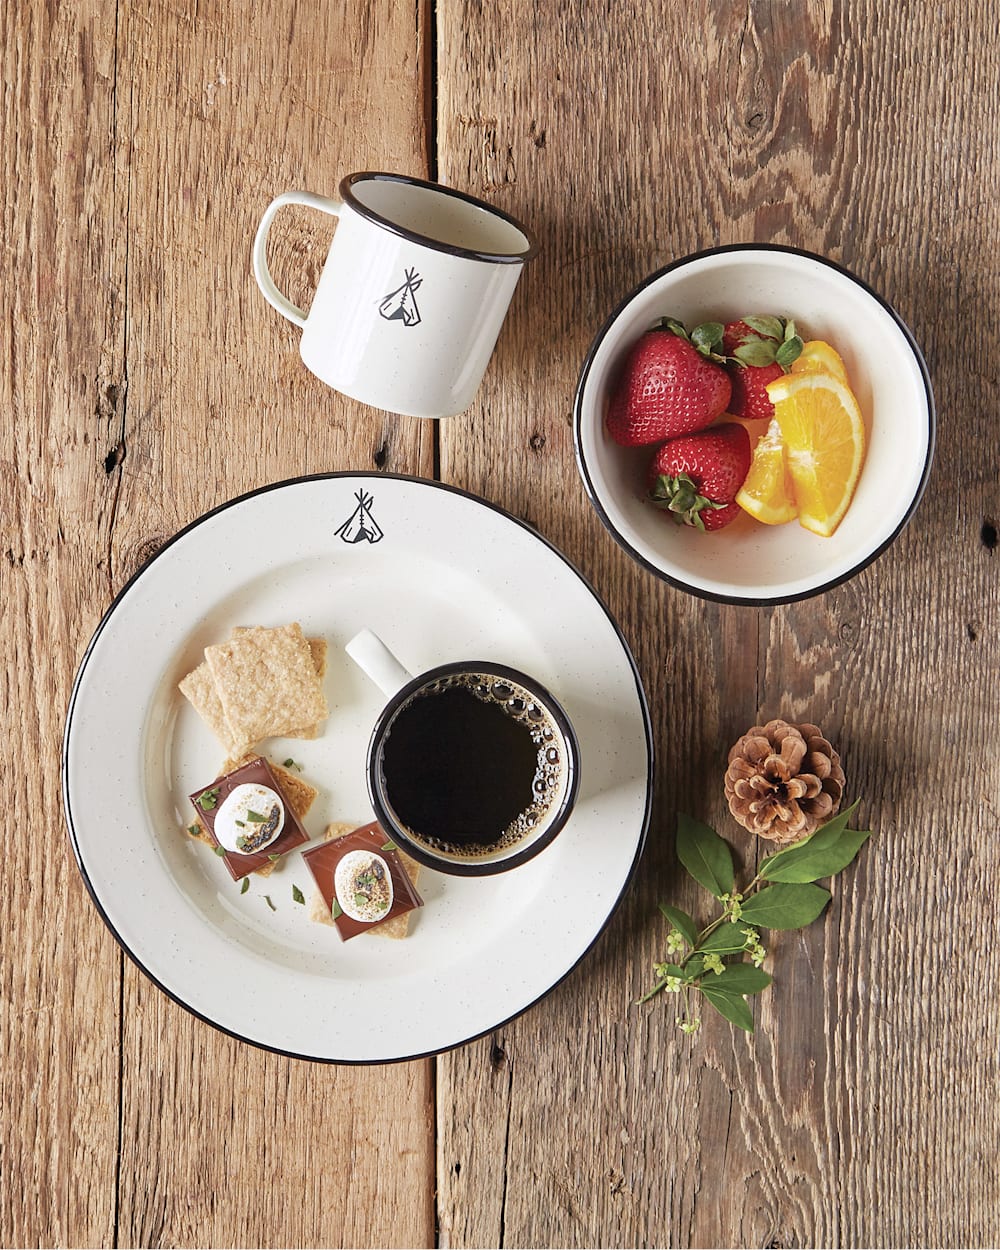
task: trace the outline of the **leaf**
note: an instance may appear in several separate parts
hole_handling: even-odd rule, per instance
[[[706,1000],[725,1018],[731,1023],[749,1033],[754,1031],[752,1012],[746,1000],[742,995],[728,993],[715,987],[703,986],[701,990]]]
[[[777,350],[775,354],[775,361],[787,369],[800,355],[804,346],[802,339],[796,335],[785,340]]]
[[[690,947],[697,947],[697,928],[691,916],[682,910],[666,904],[660,903],[659,908],[664,915],[680,933]]]
[[[829,890],[810,884],[779,884],[766,886],[742,904],[741,919],[750,925],[775,930],[785,930],[803,927],[817,918],[831,898]]]
[[[684,324],[669,316],[664,316],[657,324],[657,328],[666,329],[685,340],[689,342],[689,337]]]
[[[722,990],[728,993],[744,995],[758,993],[772,983],[772,976],[749,963],[734,963],[726,965],[723,972],[715,977],[708,983],[713,990]],[[699,987],[704,989],[705,985]]]
[[[244,877],[242,883],[240,890],[240,895],[244,894],[248,891],[250,883],[249,881],[249,877]]]
[[[751,367],[765,367],[773,363],[776,358],[775,344],[771,340],[757,339],[751,339],[734,350],[733,357],[742,364]]]
[[[804,847],[799,855],[784,862],[768,874],[768,880],[785,883],[802,883],[811,882],[838,874],[851,863],[864,843],[871,835],[870,831],[845,830],[832,846],[814,849],[811,845]]]
[[[747,941],[739,923],[735,924],[726,923],[714,931],[697,946],[697,951],[705,953],[728,954],[744,951],[747,947]]]
[[[264,897],[267,904],[272,911],[277,911],[276,907],[269,895],[265,895]]]
[[[303,892],[297,885],[293,884],[292,887],[292,893],[293,901],[300,904],[305,904],[305,898]]]
[[[335,898],[332,903],[331,914],[333,920],[337,919],[344,913],[337,899]]]
[[[718,898],[732,891],[734,879],[732,853],[727,842],[708,826],[684,814],[679,814],[676,845],[678,857],[691,876]]]
[[[785,330],[780,319],[773,316],[764,316],[752,315],[742,318],[743,323],[758,334],[776,340],[781,341]]]
[[[390,839],[383,844],[380,849],[383,851],[394,851],[398,849],[397,845]]]
[[[774,875],[777,868],[798,860],[807,854],[811,855],[834,846],[844,834],[850,817],[858,805],[856,802],[820,827],[816,832],[787,847],[762,861],[759,870],[759,875],[769,880],[778,879]]]
[[[692,331],[691,340],[694,346],[704,353],[712,353],[722,342],[724,331],[723,324],[716,322],[706,322],[698,326]]]

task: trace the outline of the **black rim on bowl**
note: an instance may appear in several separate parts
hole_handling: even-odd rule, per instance
[[[534,679],[516,669],[490,661],[464,661],[440,666],[415,677],[394,694],[380,714],[372,733],[368,753],[368,788],[375,815],[385,831],[414,859],[432,869],[456,876],[494,876],[528,862],[550,845],[570,817],[579,788],[579,743],[573,726],[558,700]],[[566,749],[566,781],[562,797],[549,822],[540,834],[526,835],[530,840],[509,853],[496,858],[460,859],[436,854],[408,831],[399,821],[386,794],[382,758],[385,744],[397,715],[416,693],[443,677],[464,674],[480,674],[501,679],[522,688],[543,707],[559,732]]]
[[[776,606],[812,598],[848,581],[873,562],[887,549],[909,522],[925,491],[933,458],[936,439],[936,413],[929,373],[922,353],[907,325],[892,306],[864,280],[837,262],[800,248],[776,244],[752,244],[742,243],[710,248],[681,257],[651,274],[622,299],[605,321],[594,338],[584,360],[575,393],[573,415],[574,443],[578,469],[590,501],[605,527],[618,544],[637,562],[657,577],[678,589],[702,599],[729,604],[758,607]],[[639,552],[617,528],[602,503],[584,454],[582,443],[583,398],[589,376],[600,347],[619,317],[643,290],[669,273],[707,257],[748,252],[768,252],[789,254],[816,262],[847,278],[870,296],[891,318],[905,339],[919,368],[927,402],[927,447],[920,480],[904,514],[895,528],[878,546],[841,574],[803,592],[773,596],[729,595],[690,584],[664,571]]]

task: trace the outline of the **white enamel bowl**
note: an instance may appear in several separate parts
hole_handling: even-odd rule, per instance
[[[618,543],[647,569],[681,589],[705,598],[751,605],[786,603],[816,595],[852,577],[888,548],[910,518],[925,488],[933,455],[935,424],[933,395],[925,363],[907,327],[893,309],[862,281],[829,260],[798,250],[776,246],[738,245],[701,252],[680,260],[653,274],[614,311],[594,340],[582,369],[575,402],[574,421],[577,461],[587,491],[601,519]],[[714,535],[680,526],[645,501],[645,476],[654,448],[625,449],[615,444],[605,430],[605,410],[617,373],[633,342],[666,314],[692,327],[706,320],[723,321],[761,312],[793,317],[806,338],[828,340],[843,358],[866,423],[868,451],[854,500],[833,537],[821,539],[795,523],[768,527],[745,515]]]

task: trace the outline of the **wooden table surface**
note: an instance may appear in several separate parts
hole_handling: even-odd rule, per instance
[[[702,4],[344,0],[11,2],[1,5],[4,360],[0,370],[0,579],[6,852],[0,859],[0,1235],[3,1245],[345,1246],[994,1245],[1000,1238],[997,907],[1000,902],[1000,579],[998,30],[995,6],[792,0]],[[634,651],[651,705],[657,756],[654,814],[639,877],[594,951],[550,997],[495,1033],[436,1058],[373,1069],[311,1064],[262,1051],[216,1032],[159,992],[124,955],[95,911],[69,849],[60,796],[61,735],[73,678],[88,640],[117,591],[181,526],[241,491],[305,473],[350,469],[409,473],[457,484],[527,520],[573,559],[609,605]],[[940,433],[931,484],[911,524],[886,554],[852,581],[814,600],[771,610],[714,605],[677,592],[628,561],[588,504],[573,458],[571,400],[585,348],[609,311],[645,274],[695,249],[738,240],[796,244],[843,262],[892,301],[924,350],[936,394]],[[477,194],[533,225],[543,249],[524,275],[480,394],[468,414],[442,424],[375,412],[326,389],[299,362],[296,331],[263,302],[249,268],[250,239],[268,200],[289,187],[331,193],[356,168],[410,172]],[[697,904],[672,850],[678,810],[728,829],[720,782],[728,746],[760,716],[817,721],[838,746],[871,843],[837,883],[826,915],[805,932],[774,936],[753,1039],[714,1018],[688,1040],[663,1002],[634,1007],[665,947],[659,900]],[[275,276],[300,303],[309,301],[331,236],[328,220],[297,210],[274,231]]]

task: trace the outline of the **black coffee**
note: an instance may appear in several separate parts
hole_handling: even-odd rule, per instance
[[[383,748],[382,770],[386,800],[400,824],[434,849],[470,856],[487,854],[517,841],[539,826],[560,794],[563,768],[560,741],[548,713],[517,685],[491,676],[462,674],[437,681],[417,692],[393,718]]]

